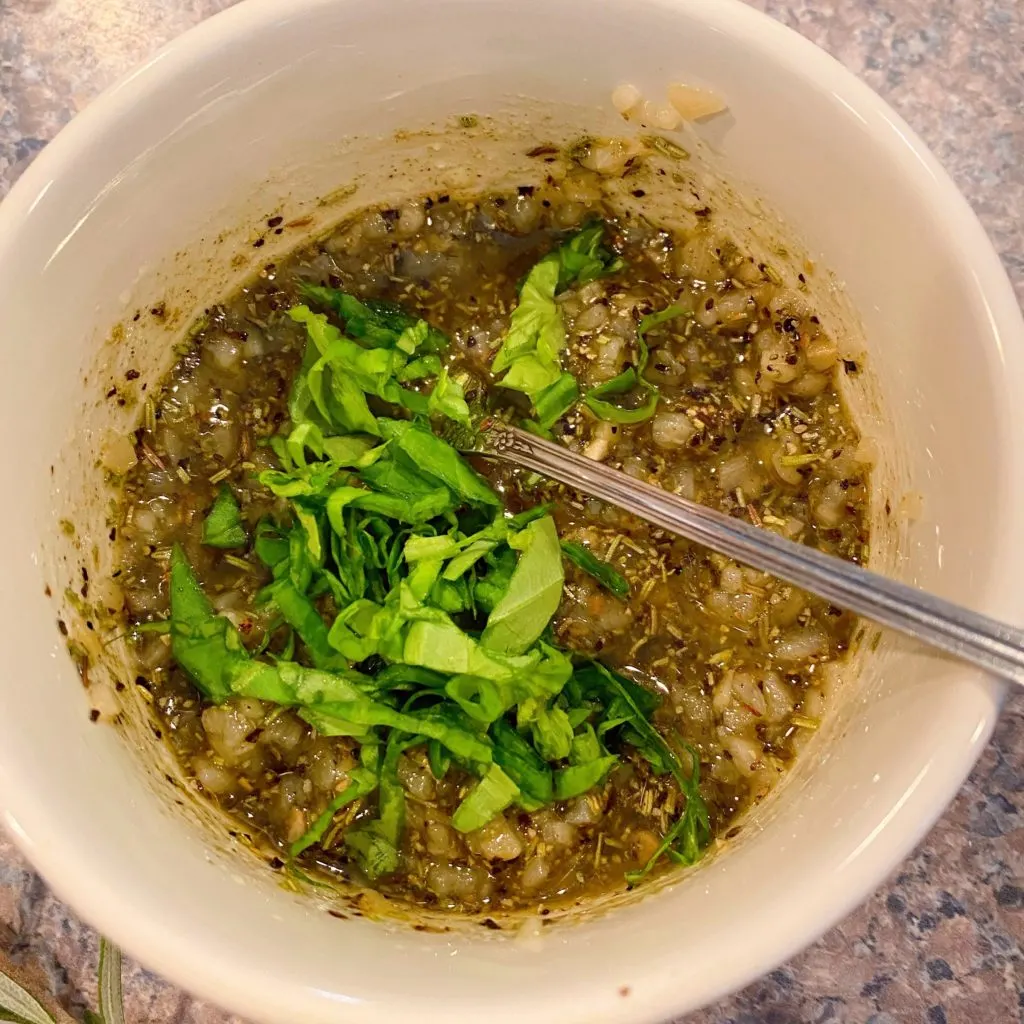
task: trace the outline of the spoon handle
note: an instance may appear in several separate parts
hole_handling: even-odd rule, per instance
[[[704,545],[749,566],[771,574],[878,623],[918,639],[1004,679],[1024,685],[1024,630],[1007,625],[905,584],[884,577],[849,562],[785,538],[636,479],[517,428],[495,425],[485,432],[486,453],[523,466],[632,513],[658,527]]]

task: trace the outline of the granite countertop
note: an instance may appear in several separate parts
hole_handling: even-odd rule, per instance
[[[1005,711],[992,742],[959,797],[916,852],[868,902],[804,953],[741,992],[686,1019],[692,1024],[1024,1024],[1024,699],[1015,696]],[[978,212],[1024,304],[1024,0],[751,0],[759,7],[826,48],[891,102],[931,146]],[[0,0],[0,196],[60,128],[104,86],[166,41],[234,0]],[[47,978],[55,995],[75,1015],[94,1005],[98,936],[52,895],[7,839],[0,834],[0,951]],[[155,1024],[244,1024],[126,961],[125,994],[128,1021]]]

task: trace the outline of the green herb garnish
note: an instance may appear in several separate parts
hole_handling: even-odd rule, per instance
[[[561,369],[561,354],[565,346],[565,330],[561,312],[555,300],[556,295],[574,284],[582,284],[621,269],[624,264],[619,256],[601,245],[605,226],[598,220],[585,226],[533,267],[522,284],[518,305],[512,314],[509,330],[492,364],[492,373],[505,375],[499,382],[500,386],[525,393],[530,397],[537,414],[536,424],[542,431],[548,429],[572,407],[580,394],[576,379]]]
[[[596,661],[575,675],[585,694],[598,696],[605,708],[596,728],[599,737],[620,732],[622,740],[632,746],[646,759],[657,774],[670,772],[686,799],[684,812],[663,838],[662,842],[643,868],[626,874],[627,881],[633,886],[646,877],[661,858],[666,855],[679,863],[692,864],[701,856],[712,836],[707,806],[699,792],[699,759],[692,748],[686,748],[691,764],[691,771],[687,772],[677,752],[651,723],[651,716],[657,705],[655,696]]]
[[[562,570],[557,533],[553,519],[545,517],[531,523],[509,540],[510,546],[519,551],[520,556],[506,592],[489,616],[481,641],[489,648],[511,654],[521,654],[536,642],[553,616],[561,600],[564,578]]]
[[[589,390],[584,397],[584,402],[596,416],[603,420],[621,424],[634,424],[643,422],[652,417],[656,411],[659,400],[658,390],[643,377],[650,356],[645,336],[649,330],[662,323],[687,313],[679,306],[671,306],[663,310],[644,317],[637,326],[637,346],[638,354],[636,365],[628,368],[613,378]],[[632,396],[632,403],[624,405],[606,399],[621,396]]]
[[[619,598],[627,597],[630,591],[628,581],[607,562],[595,556],[584,546],[575,542],[562,541],[561,548],[563,555],[579,568],[590,575],[609,591]]]
[[[224,484],[220,488],[210,511],[203,523],[202,534],[202,543],[208,546],[226,549],[244,547],[248,539],[241,517],[239,504],[230,487]]]
[[[453,828],[469,833],[512,806],[532,810],[581,795],[602,784],[625,748],[634,747],[658,773],[670,771],[687,798],[685,813],[666,834],[658,856],[692,860],[708,842],[707,817],[692,775],[649,721],[659,698],[593,662],[575,666],[571,655],[545,641],[563,593],[563,554],[619,597],[629,590],[620,573],[576,543],[560,543],[551,508],[542,506],[508,516],[496,492],[451,445],[431,431],[431,418],[472,429],[472,418],[461,384],[444,369],[445,336],[395,306],[361,301],[334,289],[307,287],[306,296],[343,322],[344,328],[303,305],[288,311],[307,330],[307,351],[290,395],[290,428],[269,441],[280,465],[259,475],[260,482],[289,505],[286,518],[261,520],[252,536],[252,552],[273,577],[256,599],[272,613],[273,631],[250,652],[230,619],[215,613],[180,546],[171,553],[169,628],[174,659],[207,698],[218,703],[243,695],[289,707],[324,736],[350,736],[360,747],[360,763],[289,851],[292,857],[337,836],[367,879],[382,878],[400,868],[406,799],[398,778],[398,760],[409,747],[424,746],[432,772],[440,779],[456,766],[471,783],[452,817]],[[530,271],[503,357],[510,380],[529,383],[541,424],[554,421],[577,399],[576,381],[560,369],[561,319],[553,298],[559,288],[615,270],[617,257],[600,247],[601,225],[580,232]],[[222,487],[203,534],[236,547],[248,543],[234,494]],[[423,380],[423,394],[405,386]]]
[[[471,416],[461,383],[449,377],[447,369],[442,367],[439,372],[437,382],[428,399],[428,414],[444,416],[467,427],[471,427]]]

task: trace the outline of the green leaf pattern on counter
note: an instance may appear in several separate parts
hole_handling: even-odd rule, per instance
[[[85,1008],[83,1019],[87,1024],[125,1024],[122,988],[122,957],[118,947],[101,937],[100,944],[97,988],[99,1000],[99,1012]],[[7,973],[0,962],[0,1021],[6,1021],[12,1024],[56,1024],[56,1018],[26,989]],[[71,1018],[62,1013],[61,1020]]]
[[[0,1020],[17,1022],[17,1024],[54,1024],[54,1017],[25,989],[5,974],[0,972]]]

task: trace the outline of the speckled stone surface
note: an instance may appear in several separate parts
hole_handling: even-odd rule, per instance
[[[959,797],[921,846],[870,900],[809,950],[733,997],[686,1018],[691,1024],[1024,1024],[1024,697],[1008,706],[991,744]],[[891,102],[928,142],[978,211],[1024,304],[1024,0],[753,0],[754,4],[826,48]],[[0,0],[0,195],[51,137],[105,85],[163,43],[233,0]],[[50,894],[9,842],[0,834],[0,947],[18,961],[37,964],[45,971],[58,998],[76,1015],[95,1002],[96,934]],[[134,1024],[244,1024],[127,962],[125,984],[127,1018]]]

